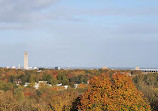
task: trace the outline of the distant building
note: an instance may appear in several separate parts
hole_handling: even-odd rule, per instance
[[[41,72],[41,70],[36,71],[39,72]]]
[[[40,81],[37,83],[41,84],[39,83],[43,83],[47,84],[47,81]]]
[[[135,70],[139,70],[141,69],[137,66],[136,65]]]
[[[21,68],[19,63],[18,68],[19,70]]]
[[[32,86],[37,89],[39,88],[41,84],[44,84],[50,87],[53,86],[51,84],[47,84],[47,81],[40,81],[37,83],[36,81],[35,84]],[[29,86],[30,83],[26,82],[24,86],[25,87]]]
[[[47,81],[40,81],[37,83],[35,83],[34,88],[38,89],[40,86],[40,84],[47,84]]]
[[[24,52],[24,69],[28,70],[28,52]]]
[[[16,67],[17,66],[12,66],[12,69],[15,69]]]
[[[62,86],[62,83],[58,84],[56,85],[58,86]]]
[[[17,79],[12,82],[18,85],[22,83],[23,82],[19,79]]]
[[[55,70],[60,70],[60,67],[55,67]]]
[[[39,68],[35,67],[32,69],[36,70]]]
[[[24,86],[25,87],[26,87],[31,83],[26,82]]]
[[[104,66],[103,65],[102,69],[108,69],[108,67]]]
[[[68,85],[64,85],[64,88],[67,89],[68,87]]]
[[[75,90],[77,88],[79,84],[74,84]]]
[[[29,70],[32,70],[34,68],[32,67],[28,67]]]

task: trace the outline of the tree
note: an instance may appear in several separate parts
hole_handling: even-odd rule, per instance
[[[50,74],[44,74],[43,76],[43,80],[49,82],[47,83],[51,83],[52,75]]]
[[[141,92],[137,90],[137,89],[132,82],[131,77],[130,77],[127,75],[118,73],[114,73],[110,79],[109,74],[101,74],[103,75],[93,77],[90,82],[91,86],[90,87],[81,98],[81,102],[80,100],[81,105],[78,105],[79,109],[83,110],[84,111],[88,111],[95,110],[93,111],[112,110],[116,110],[114,111],[123,110],[139,110],[141,111],[148,110],[146,111],[150,110],[150,106],[147,101],[146,99]]]
[[[141,90],[145,96],[146,97],[148,98],[148,102],[149,101],[151,106],[154,111],[157,111],[158,109],[158,73],[151,73],[147,74],[137,75],[133,76],[133,81],[139,90]]]
[[[13,92],[11,91],[3,92],[5,91],[0,90],[0,111],[17,111],[15,110],[18,105],[16,99],[14,99],[13,94]]]
[[[59,74],[57,77],[57,81],[58,80],[64,85],[68,85],[69,83],[69,81],[67,77],[63,74]]]
[[[50,81],[51,84],[54,85],[58,84],[58,80],[56,78],[52,78]]]
[[[16,88],[15,86],[17,85],[11,83],[7,83],[3,81],[0,81],[0,90],[7,91],[11,89]]]

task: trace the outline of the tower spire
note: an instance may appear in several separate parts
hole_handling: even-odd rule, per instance
[[[28,70],[28,52],[26,50],[24,53],[24,69]]]

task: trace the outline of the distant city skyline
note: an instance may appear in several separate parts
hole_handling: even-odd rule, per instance
[[[36,67],[53,67],[57,66],[66,67],[100,67],[104,66],[111,67],[137,67],[135,66],[154,68],[158,67],[158,52],[155,50],[158,46],[158,1],[154,0],[134,0],[130,1],[120,0],[59,0],[17,0],[16,2],[11,0],[0,1],[0,53],[0,67],[15,66],[19,64],[23,67],[23,55],[24,51],[29,51],[29,66]]]

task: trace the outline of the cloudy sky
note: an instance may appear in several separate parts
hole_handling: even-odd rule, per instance
[[[16,66],[20,63],[23,67],[23,57],[24,51],[29,51],[29,66],[41,66],[45,67],[64,66],[77,66],[94,67],[98,66],[119,67],[133,67],[137,66],[144,67],[158,67],[158,50],[157,52],[158,45],[158,0],[86,0],[0,0],[0,66]]]

